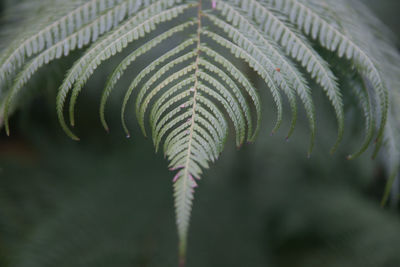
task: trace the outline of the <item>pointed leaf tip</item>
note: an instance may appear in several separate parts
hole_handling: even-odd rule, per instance
[[[198,186],[198,184],[196,182],[194,177],[190,174],[189,173],[189,177],[192,183],[192,188],[197,188]]]
[[[184,168],[184,166],[179,166],[175,167],[169,168],[170,171],[176,171],[176,170]]]
[[[179,171],[174,177],[172,181],[174,183],[176,183],[179,178],[180,178],[181,174]]]
[[[179,267],[185,267],[185,259],[184,258],[180,258],[179,261]]]
[[[185,238],[184,240],[181,239],[179,243],[179,267],[185,267],[186,265],[186,242]]]

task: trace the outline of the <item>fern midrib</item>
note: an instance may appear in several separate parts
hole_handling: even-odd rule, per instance
[[[193,98],[192,112],[191,121],[191,125],[189,130],[188,145],[185,165],[184,166],[184,174],[181,179],[183,179],[183,191],[182,193],[184,197],[182,202],[186,203],[186,199],[187,195],[189,176],[191,175],[189,171],[189,166],[191,159],[191,152],[193,144],[192,145],[195,123],[196,112],[197,100],[197,89],[199,82],[198,74],[199,72],[199,64],[201,49],[201,31],[202,25],[201,21],[202,15],[202,0],[198,0],[197,23],[198,24],[197,31],[197,44],[196,53],[195,70],[194,74],[195,80],[193,87],[194,91]],[[181,251],[180,252],[181,261],[183,267],[185,261],[184,257],[186,248],[185,244],[187,240],[181,240],[182,246],[180,246]],[[186,233],[182,233],[184,236],[179,237],[182,239],[186,239]]]
[[[185,169],[183,179],[184,177],[184,186],[186,192],[187,186],[188,176],[190,175],[189,171],[189,167],[191,155],[192,144],[195,122],[196,110],[197,102],[196,97],[197,99],[197,89],[199,81],[198,76],[199,70],[199,66],[201,39],[201,25],[202,10],[201,12],[202,6],[202,0],[199,0],[198,5],[198,15],[197,22],[198,26],[197,31],[197,42],[196,55],[197,53],[195,64],[195,72],[194,74],[195,80],[193,88],[194,89],[192,110],[191,125],[189,131],[189,139],[187,155],[185,165]]]

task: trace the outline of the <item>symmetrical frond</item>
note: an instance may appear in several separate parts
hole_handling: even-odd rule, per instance
[[[154,51],[167,41],[172,47],[167,48],[152,62],[133,75],[122,102],[121,119],[126,135],[130,136],[125,117],[125,112],[131,109],[130,98],[136,95],[135,112],[139,125],[145,135],[151,134],[156,150],[162,148],[170,163],[170,170],[177,172],[173,180],[182,267],[184,259],[189,221],[194,192],[205,168],[219,157],[231,128],[238,148],[245,142],[254,142],[259,129],[262,107],[258,91],[247,77],[241,66],[236,66],[233,60],[245,62],[261,79],[272,96],[277,112],[273,133],[281,127],[285,108],[284,96],[291,110],[292,118],[287,137],[292,135],[297,121],[299,96],[308,118],[311,135],[309,155],[312,151],[317,123],[310,81],[315,82],[327,96],[337,117],[338,137],[332,151],[336,149],[343,137],[345,121],[343,91],[333,69],[318,51],[325,49],[348,61],[359,74],[352,89],[364,114],[366,137],[359,151],[348,157],[354,158],[366,150],[375,136],[377,152],[385,141],[394,176],[398,170],[400,160],[398,142],[399,110],[389,106],[389,88],[393,90],[400,83],[388,74],[399,73],[396,66],[380,62],[380,58],[399,58],[388,40],[379,41],[382,49],[368,46],[377,38],[365,21],[360,28],[348,19],[358,5],[347,7],[345,0],[320,2],[315,0],[210,0],[187,1],[181,0],[83,0],[39,30],[22,39],[15,48],[6,49],[0,58],[0,106],[4,113],[6,130],[9,131],[8,119],[15,97],[38,69],[53,60],[68,55],[70,51],[91,44],[68,72],[56,98],[58,116],[62,127],[71,138],[78,140],[64,119],[64,106],[69,94],[69,118],[71,127],[75,124],[74,110],[79,93],[99,65],[116,54],[124,51],[131,44],[132,49],[110,75],[103,91],[100,106],[100,118],[104,128],[109,131],[105,116],[106,104],[117,83],[135,60]],[[391,92],[392,101],[399,101],[398,92]],[[12,78],[16,78],[7,91],[4,87]],[[139,47],[133,47],[139,38],[145,42]],[[158,29],[159,24],[171,25],[165,30]],[[147,38],[150,33],[158,33],[151,38]],[[4,90],[8,95],[2,98]]]

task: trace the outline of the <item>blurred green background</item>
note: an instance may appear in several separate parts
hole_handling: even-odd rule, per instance
[[[131,108],[129,116],[133,137],[125,139],[119,120],[119,110],[123,84],[119,85],[120,93],[115,95],[107,109],[107,117],[111,125],[111,134],[102,131],[97,113],[101,92],[107,75],[118,60],[114,59],[99,69],[86,87],[79,101],[77,131],[82,141],[72,142],[61,130],[56,119],[54,101],[57,88],[65,72],[80,53],[75,53],[71,58],[60,60],[42,69],[31,82],[29,90],[39,95],[26,103],[12,119],[12,137],[6,137],[2,131],[0,138],[0,266],[11,267],[99,267],[103,266],[124,267],[177,266],[177,243],[171,181],[173,174],[167,170],[167,163],[162,154],[155,154],[152,142],[140,133]],[[398,207],[380,209],[379,204],[385,183],[385,172],[379,161],[370,161],[371,151],[355,161],[345,161],[345,156],[356,148],[362,137],[362,131],[351,125],[359,124],[358,111],[347,106],[347,136],[339,151],[334,156],[328,153],[336,138],[335,120],[327,101],[320,91],[314,94],[319,109],[316,148],[310,160],[306,157],[308,134],[306,120],[299,122],[293,140],[285,141],[285,130],[274,136],[269,136],[274,116],[270,96],[263,91],[264,111],[264,123],[256,143],[237,150],[230,141],[219,161],[206,172],[196,193],[189,238],[188,267],[259,267],[343,267],[351,266],[400,267],[400,219]],[[398,0],[365,0],[398,36],[400,32],[399,16],[400,4]],[[14,0],[2,0],[0,10],[19,2]],[[138,61],[132,71],[144,66],[145,62]]]

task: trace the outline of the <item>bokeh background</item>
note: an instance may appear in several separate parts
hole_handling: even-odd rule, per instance
[[[119,120],[119,108],[124,84],[119,85],[120,93],[113,96],[107,114],[112,129],[109,135],[101,128],[97,113],[100,96],[107,75],[118,60],[114,59],[100,68],[86,87],[79,100],[77,131],[82,141],[72,142],[61,130],[56,119],[54,101],[57,90],[65,72],[80,53],[74,53],[70,58],[57,61],[39,71],[30,83],[25,102],[12,119],[12,136],[7,138],[2,131],[0,138],[0,267],[11,267],[126,267],[177,266],[177,243],[171,181],[173,174],[167,170],[167,163],[162,154],[155,154],[151,141],[140,133],[131,108],[129,116],[133,137],[125,139]],[[318,131],[315,151],[310,159],[306,158],[308,131],[305,119],[299,122],[293,138],[286,143],[284,129],[274,136],[269,135],[274,117],[271,98],[264,90],[264,118],[262,130],[255,144],[245,146],[238,151],[230,141],[219,161],[206,172],[196,193],[189,238],[188,267],[260,267],[264,266],[275,267],[400,267],[400,222],[399,209],[394,200],[386,210],[379,207],[386,175],[381,163],[370,159],[371,151],[355,161],[346,161],[345,156],[359,145],[362,135],[359,111],[347,103],[347,132],[344,143],[336,154],[330,156],[329,149],[335,140],[336,130],[335,120],[327,100],[319,90],[314,93],[318,111]],[[400,0],[365,0],[395,34],[400,37]],[[18,0],[0,0],[0,14],[17,4]],[[131,71],[135,73],[145,62],[138,61]]]

